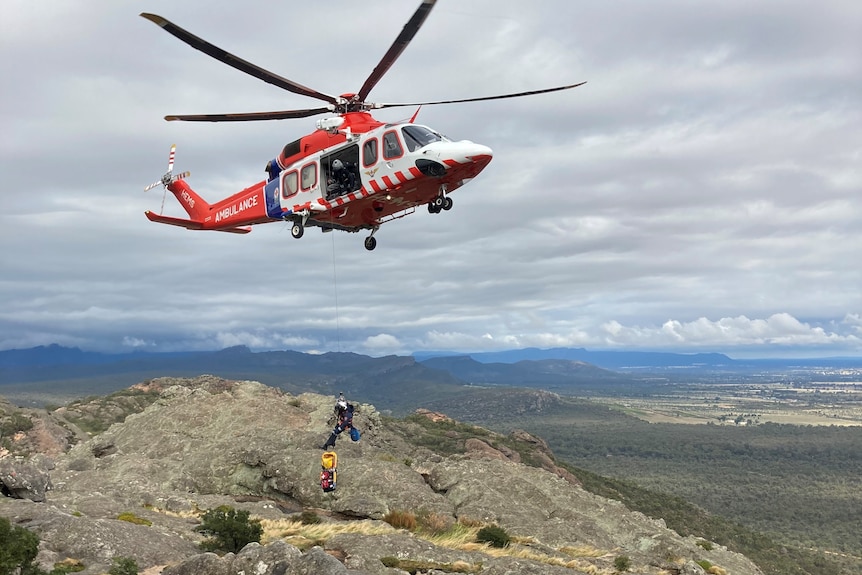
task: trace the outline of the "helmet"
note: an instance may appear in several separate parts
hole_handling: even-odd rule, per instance
[[[342,162],[338,159],[336,159],[332,164],[333,169],[336,170],[340,170],[344,167]]]
[[[338,399],[336,406],[340,409],[347,409],[347,404],[345,400],[341,399],[339,401]]]

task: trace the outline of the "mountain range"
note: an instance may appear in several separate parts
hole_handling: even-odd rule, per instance
[[[291,392],[311,390],[326,394],[345,392],[398,414],[418,403],[445,399],[462,391],[464,386],[510,386],[540,388],[563,393],[583,395],[644,391],[663,380],[704,379],[762,373],[827,367],[837,369],[862,368],[861,358],[775,359],[735,360],[718,353],[683,354],[651,352],[595,351],[573,348],[529,349],[459,355],[425,353],[408,356],[373,357],[347,352],[313,354],[290,351],[253,352],[243,345],[216,351],[195,352],[107,354],[54,345],[26,349],[0,351],[0,394],[22,404],[63,402],[84,395],[105,394],[156,376],[192,377],[205,373],[227,378],[255,380]]]

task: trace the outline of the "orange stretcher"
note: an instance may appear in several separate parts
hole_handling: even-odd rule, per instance
[[[320,483],[321,487],[324,492],[330,492],[336,490],[337,474],[337,456],[335,452],[331,451],[327,451],[322,454],[321,459],[321,464]]]

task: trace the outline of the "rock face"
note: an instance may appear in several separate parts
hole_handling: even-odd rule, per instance
[[[704,559],[736,575],[759,575],[760,570],[745,558],[714,544],[708,552],[692,538],[682,538],[659,521],[628,510],[621,504],[587,493],[553,464],[552,455],[540,439],[527,434],[519,439],[533,445],[540,468],[523,465],[516,451],[496,449],[481,439],[468,440],[461,454],[445,457],[414,444],[383,419],[371,405],[360,405],[354,421],[363,434],[356,444],[343,434],[338,438],[338,488],[326,494],[319,487],[320,446],[329,433],[333,398],[311,394],[293,396],[255,382],[233,382],[205,376],[193,380],[161,381],[161,395],[152,405],[57,457],[45,499],[0,499],[0,515],[37,532],[43,542],[38,560],[44,569],[69,556],[86,564],[85,575],[106,572],[114,557],[134,557],[141,569],[167,565],[165,574],[396,574],[417,566],[444,571],[457,563],[481,574],[613,572],[614,557],[626,555],[638,573],[653,574],[675,572]],[[379,527],[377,534],[341,530],[302,550],[285,541],[277,528],[266,532],[265,545],[251,544],[236,555],[203,554],[197,546],[199,511],[225,504],[244,509],[275,524],[303,510],[314,510],[331,526],[344,526],[362,518]],[[450,549],[378,520],[398,511],[433,517],[443,526],[496,524],[504,528],[524,551],[519,557],[492,555],[479,545]],[[123,513],[142,519],[134,524],[117,518]]]
[[[45,494],[52,487],[48,472],[54,465],[50,459],[40,454],[28,460],[21,459],[14,457],[7,457],[0,459],[0,491],[7,496],[20,499],[26,499],[36,502],[45,502]]]

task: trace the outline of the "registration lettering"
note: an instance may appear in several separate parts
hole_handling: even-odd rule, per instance
[[[216,212],[215,221],[217,223],[221,221],[234,216],[246,210],[258,205],[258,199],[257,195],[255,195],[240,201],[236,202],[229,206],[221,209]]]
[[[195,202],[194,198],[185,190],[184,189],[181,193],[182,197],[190,208],[194,208]]]

